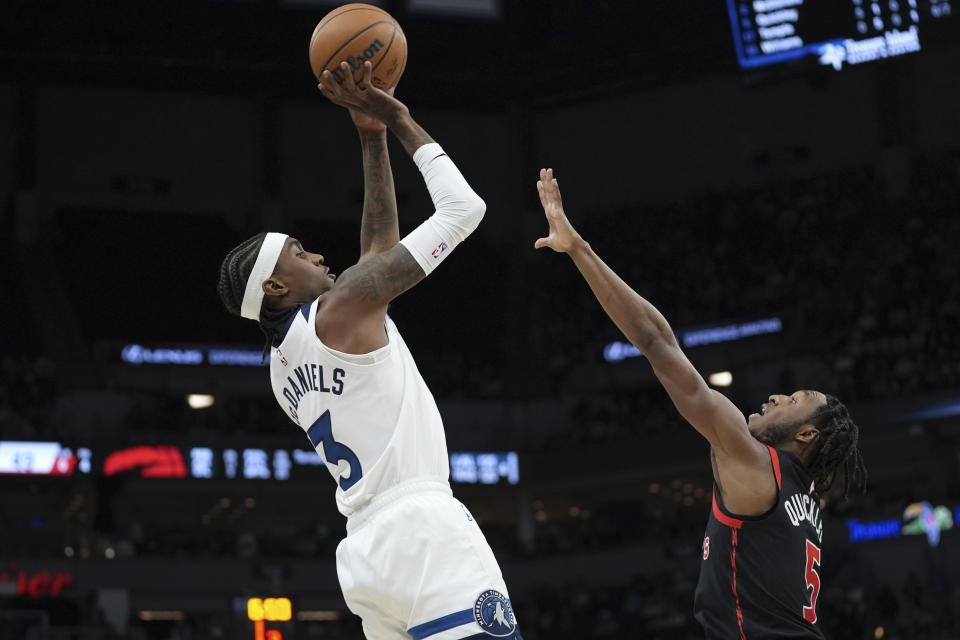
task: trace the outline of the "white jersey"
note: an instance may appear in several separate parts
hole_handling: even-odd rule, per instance
[[[316,335],[315,324],[318,301],[301,306],[290,320],[280,346],[273,349],[270,365],[272,387],[277,401],[291,419],[303,429],[337,482],[336,499],[339,511],[348,517],[368,504],[374,497],[390,488],[410,480],[433,480],[449,484],[449,463],[442,422],[434,399],[421,376],[410,352],[389,315],[384,322],[389,344],[368,354],[356,355],[339,352],[324,345]]]

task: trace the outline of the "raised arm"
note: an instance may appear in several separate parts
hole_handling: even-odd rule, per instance
[[[627,285],[610,267],[606,265],[572,226],[565,215],[558,185],[550,169],[541,170],[537,188],[549,226],[549,235],[536,241],[535,248],[547,247],[569,255],[605,311],[628,340],[643,353],[681,415],[711,443],[714,466],[714,473],[728,507],[743,515],[759,514],[769,508],[776,493],[769,454],[766,448],[750,434],[744,416],[725,396],[711,389],[682,352],[667,321],[656,308]]]
[[[394,184],[387,144],[387,124],[354,108],[349,108],[350,115],[358,131],[361,141],[364,181],[364,199],[361,226],[361,251],[360,262],[394,247],[400,240]],[[409,145],[414,149],[433,140],[420,127],[398,127],[407,142],[405,146],[410,154]],[[386,93],[392,97],[395,86],[391,87]]]
[[[317,335],[330,347],[352,353],[366,353],[387,343],[383,323],[388,303],[423,279],[479,224],[485,209],[484,203],[473,191],[447,155],[412,118],[407,107],[390,95],[374,87],[370,78],[372,70],[368,62],[364,70],[364,80],[357,86],[348,69],[343,85],[338,85],[330,72],[324,72],[319,88],[328,99],[356,113],[384,124],[399,140],[421,171],[436,209],[433,215],[407,236],[380,251],[364,251],[361,261],[341,274],[332,289],[324,295],[317,316]],[[378,237],[382,243],[388,237],[384,234]]]
[[[361,226],[361,249],[360,262],[395,246],[399,240],[396,198],[387,144],[386,126],[370,118],[371,123],[365,127],[358,120],[365,117],[351,113],[360,133],[363,163],[364,183],[364,199]]]

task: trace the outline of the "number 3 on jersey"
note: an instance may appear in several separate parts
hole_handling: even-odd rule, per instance
[[[809,540],[806,540],[806,564],[805,573],[807,588],[812,590],[810,593],[810,606],[803,606],[803,613],[804,619],[812,624],[817,622],[816,605],[820,587],[820,579],[818,571],[814,567],[814,563],[819,569],[821,554],[820,548]]]
[[[346,461],[349,466],[349,477],[339,477],[339,485],[344,491],[348,490],[362,478],[362,470],[359,459],[353,451],[345,445],[334,440],[332,432],[332,424],[329,410],[326,410],[307,430],[308,437],[316,449],[319,443],[323,445],[324,457],[330,463],[337,464],[341,461]]]

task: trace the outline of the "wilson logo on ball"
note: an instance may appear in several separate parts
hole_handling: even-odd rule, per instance
[[[378,7],[362,3],[351,3],[335,8],[322,18],[314,30],[309,43],[309,62],[314,75],[319,81],[325,71],[329,71],[336,82],[341,83],[346,79],[347,74],[352,72],[355,81],[359,82],[362,78],[364,63],[370,62],[373,68],[372,80],[373,86],[386,90],[396,85],[403,73],[407,58],[407,42],[401,27],[389,13]],[[341,70],[339,65],[346,61],[350,66],[350,70]]]
[[[365,48],[360,56],[347,56],[346,61],[350,66],[353,72],[360,70],[365,62],[372,59],[385,45],[380,39],[375,39],[369,46]],[[345,80],[345,75],[342,69],[338,66],[331,70],[337,82],[341,83]]]

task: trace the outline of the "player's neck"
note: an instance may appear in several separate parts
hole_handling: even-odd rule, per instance
[[[775,449],[788,452],[792,454],[802,462],[806,466],[814,452],[814,447],[799,442],[793,439],[790,439],[773,445]]]

